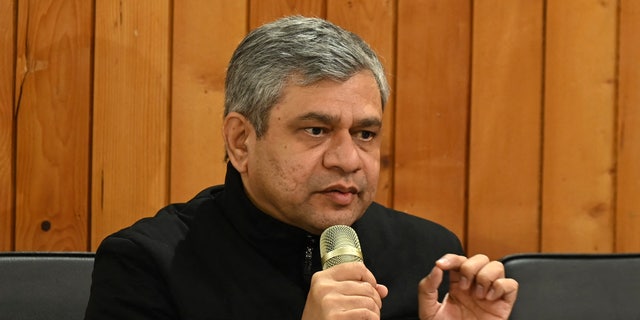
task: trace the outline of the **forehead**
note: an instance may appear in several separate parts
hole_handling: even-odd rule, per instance
[[[352,117],[382,117],[382,106],[379,87],[370,71],[361,71],[345,81],[321,80],[309,85],[301,85],[295,78],[289,81],[283,90],[281,98],[274,106],[272,113],[281,116],[290,117],[311,112],[328,114],[334,117],[344,115]]]

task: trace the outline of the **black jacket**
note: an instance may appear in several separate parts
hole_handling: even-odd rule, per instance
[[[258,210],[245,195],[239,173],[229,165],[225,185],[207,188],[187,203],[170,205],[160,210],[155,217],[142,219],[133,225],[106,238],[97,250],[90,298],[85,319],[300,319],[306,301],[311,275],[321,269],[319,256],[318,237],[274,219]],[[387,208],[373,202],[361,219],[352,226],[358,234],[365,263],[379,282],[389,287],[389,295],[383,300],[382,319],[417,319],[417,284],[432,268],[436,260],[446,253],[463,253],[460,243],[455,235],[438,224]],[[440,290],[441,297],[449,287],[446,278]]]

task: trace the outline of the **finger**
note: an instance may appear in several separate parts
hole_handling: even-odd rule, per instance
[[[322,288],[315,288],[314,290],[327,293],[317,295],[319,304],[324,315],[332,315],[327,318],[338,319],[342,318],[351,319],[345,315],[349,315],[352,310],[358,314],[364,310],[369,310],[363,314],[375,315],[379,315],[372,318],[368,316],[368,319],[378,319],[380,314],[381,300],[376,290],[369,284],[365,282],[353,281],[343,281],[339,282],[334,282],[329,291]],[[322,314],[320,313],[306,310],[308,314]],[[314,316],[310,318],[315,318],[318,316]],[[318,318],[325,318],[324,316]]]
[[[334,307],[329,308],[338,312],[343,312],[349,310],[368,310],[375,314],[380,315],[380,306],[370,297],[363,296],[357,295],[330,295],[326,297],[326,305]],[[333,301],[329,300],[333,299]]]
[[[440,306],[438,299],[438,289],[443,279],[443,270],[436,266],[432,270],[429,274],[420,281],[418,288],[419,292],[418,291],[419,311],[420,319],[429,319],[436,313]]]
[[[376,288],[377,291],[381,298],[385,298],[388,294],[388,289],[385,285],[379,284],[377,284],[375,288]]]
[[[487,294],[490,290],[494,281],[498,279],[504,278],[504,268],[501,262],[497,261],[491,261],[480,268],[480,269],[475,276],[474,295],[478,298],[485,298]]]
[[[336,283],[331,286],[336,286],[337,291],[346,296],[355,296],[366,297],[373,300],[380,309],[382,306],[382,299],[388,294],[388,290],[386,286],[377,284],[374,275],[360,262],[354,263],[346,263],[334,266],[326,270],[316,273],[312,279],[312,286],[315,279],[318,283],[321,274],[325,277],[330,279]],[[319,290],[323,292],[331,291],[330,286],[324,290]]]
[[[388,288],[385,286],[377,283],[375,277],[366,267],[363,262],[352,262],[350,263],[345,263],[334,266],[324,271],[334,280],[339,282],[348,283],[350,282],[358,284],[354,288],[364,288],[364,291],[355,290],[347,293],[353,295],[358,295],[372,298],[378,306],[378,309],[382,308],[382,299],[388,295]]]
[[[447,254],[437,261],[436,265],[440,267],[444,270],[451,270],[450,276],[452,281],[457,283],[458,286],[463,290],[469,289],[475,280],[475,277],[479,270],[490,261],[488,257],[480,254],[469,258],[462,256],[451,254]]]
[[[330,317],[332,319],[380,319],[380,313],[372,311],[368,309],[350,309],[348,310],[344,310],[335,315]]]
[[[340,292],[345,295],[355,297],[365,298],[369,299],[374,302],[378,309],[382,309],[382,298],[378,291],[378,288],[373,286],[369,282],[351,281],[345,281],[340,284],[341,287]]]
[[[386,294],[386,287],[382,286],[372,286],[370,283],[357,280],[335,280],[345,278],[360,279],[359,272],[351,273],[359,267],[347,267],[339,268],[336,266],[326,270],[317,272],[311,278],[311,285],[303,313],[303,319],[313,319],[326,318],[329,314],[336,317],[328,317],[335,319],[346,318],[343,312],[351,309],[360,310],[368,310],[366,318],[375,319],[380,317],[375,314],[379,314],[382,303],[379,290]],[[341,268],[344,273],[340,272]]]
[[[334,280],[339,281],[344,281],[351,280],[367,282],[373,286],[377,286],[377,282],[374,276],[366,267],[363,262],[351,262],[349,263],[345,263],[334,266],[326,270]]]
[[[464,256],[453,254],[446,254],[438,260],[436,261],[436,265],[440,268],[444,270],[447,270],[458,269],[468,258]]]
[[[328,273],[329,277],[336,281],[355,281],[367,283],[380,292],[380,296],[383,298],[387,295],[388,289],[384,286],[378,284],[374,275],[366,267],[363,262],[352,262],[350,263],[345,263],[334,266],[324,271]]]
[[[486,296],[486,300],[493,301],[500,299],[504,300],[511,304],[515,302],[519,285],[517,281],[513,279],[509,278],[502,278],[494,280]]]
[[[419,294],[424,295],[427,297],[433,297],[437,300],[438,289],[442,281],[443,277],[443,270],[437,267],[434,267],[431,272],[420,281],[419,286]]]

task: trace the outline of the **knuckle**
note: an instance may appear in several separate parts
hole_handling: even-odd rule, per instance
[[[369,296],[373,296],[376,294],[376,290],[375,289],[370,283],[366,282],[362,282],[361,285],[362,286],[363,286],[365,290],[367,295]]]
[[[357,309],[357,314],[354,316],[358,319],[368,320],[373,319],[378,319],[379,317],[369,309],[359,309],[358,311]]]
[[[489,262],[488,261],[490,260],[488,256],[484,254],[476,254],[478,255],[473,256],[477,259],[481,261]]]

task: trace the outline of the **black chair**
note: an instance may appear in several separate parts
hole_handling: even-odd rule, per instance
[[[83,319],[89,296],[94,257],[94,253],[76,253],[14,252],[0,252],[0,319],[12,320],[17,319],[62,319],[66,320]]]
[[[506,276],[515,279],[519,282],[519,292],[510,319],[516,320],[531,319],[559,319],[568,320],[575,319],[640,320],[640,254],[537,254],[519,254],[506,256],[501,260],[505,267]]]

